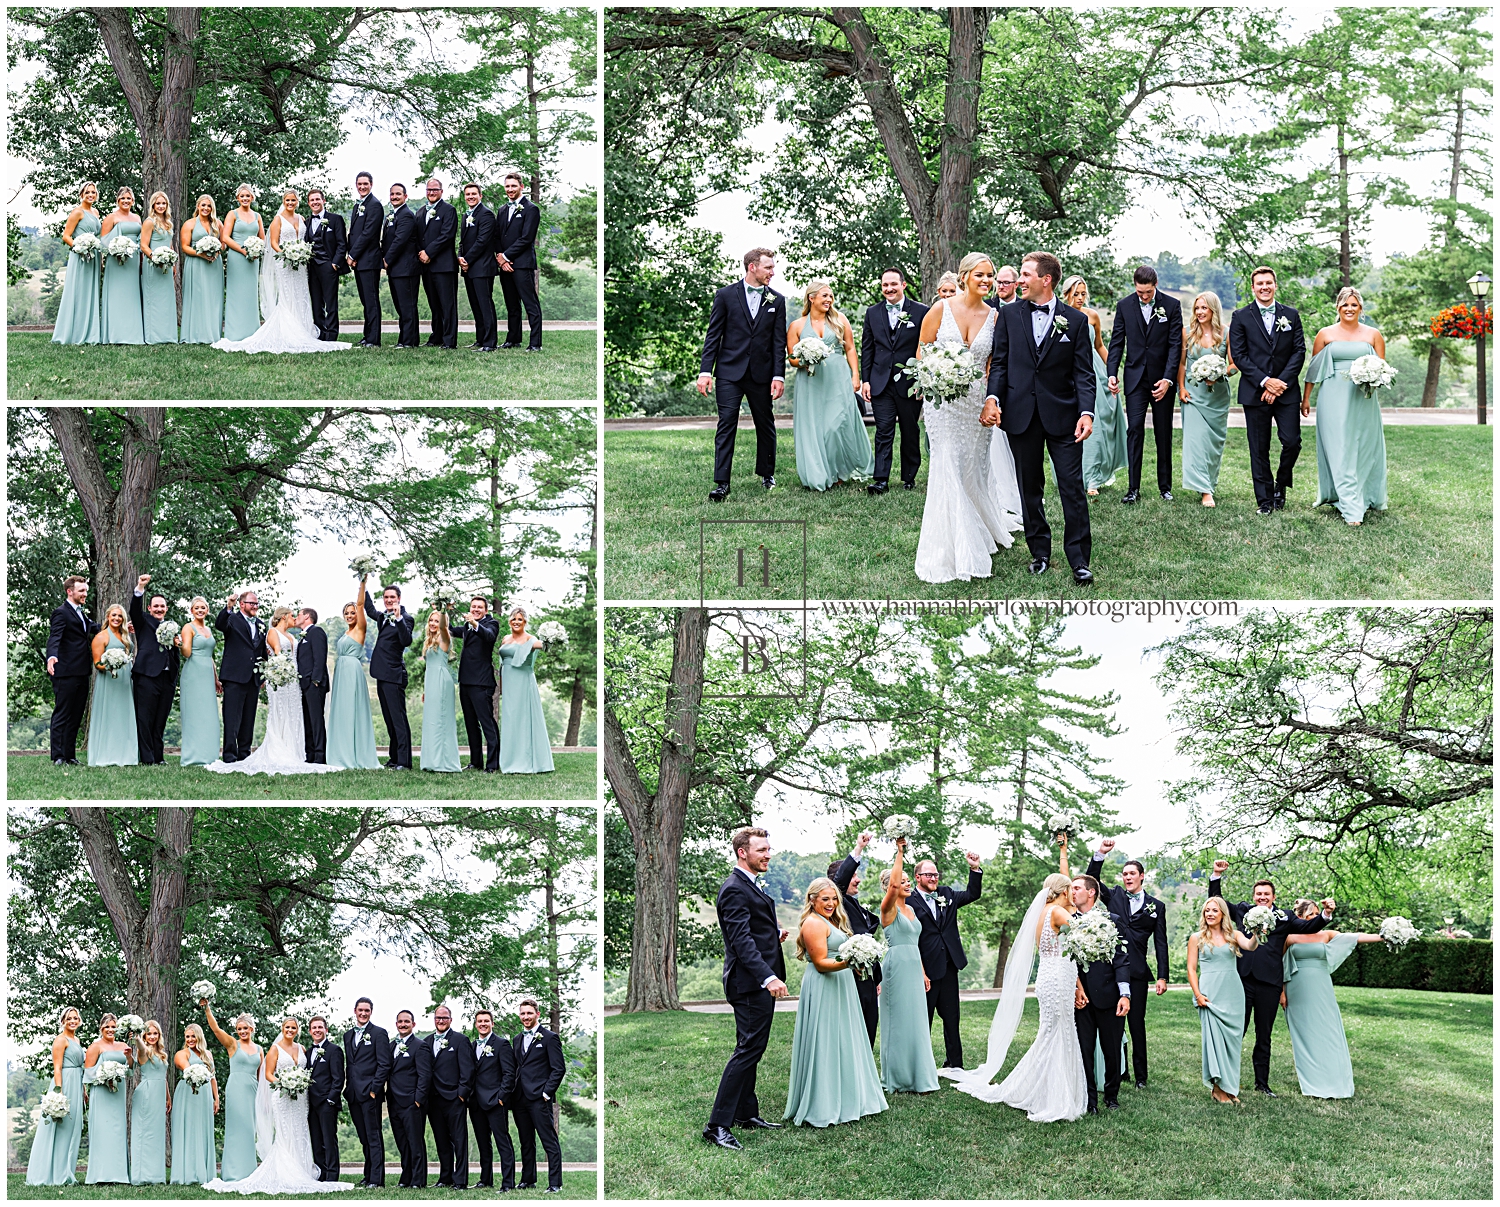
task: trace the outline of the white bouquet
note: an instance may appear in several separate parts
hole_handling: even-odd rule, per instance
[[[241,244],[246,258],[250,260],[257,260],[263,256],[266,244],[260,236],[251,236]]]
[[[1227,363],[1224,358],[1213,353],[1208,353],[1195,360],[1188,374],[1189,381],[1200,384],[1213,383],[1227,378],[1228,372]]]
[[[98,1084],[104,1086],[110,1093],[117,1092],[119,1083],[125,1079],[128,1073],[128,1065],[123,1061],[102,1061],[94,1067],[94,1081]]]
[[[839,959],[846,961],[857,977],[863,979],[872,975],[875,964],[887,955],[889,948],[886,941],[871,934],[859,934],[849,937],[839,948],[837,954]]]
[[[1420,936],[1422,932],[1405,917],[1397,915],[1389,917],[1382,922],[1379,929],[1380,936],[1392,949],[1400,950],[1408,943]]]
[[[274,1081],[277,1091],[292,1100],[296,1100],[310,1086],[311,1076],[309,1070],[289,1064],[279,1064]]]
[[[195,981],[191,988],[190,993],[193,1000],[198,1001],[206,1000],[211,1001],[215,998],[216,994],[215,986],[206,980]]]
[[[111,678],[118,678],[119,671],[130,665],[131,657],[124,649],[117,647],[112,647],[105,650],[100,660],[105,670],[110,674]]]
[[[885,838],[892,841],[902,838],[911,839],[919,833],[919,827],[917,822],[912,816],[901,814],[895,814],[886,818],[882,826],[882,832]]]
[[[1081,968],[1093,962],[1111,960],[1124,945],[1117,928],[1105,911],[1096,909],[1073,919],[1062,935],[1060,941],[1060,950],[1063,956],[1073,959]]]
[[[259,665],[257,669],[263,681],[271,688],[284,688],[297,681],[299,676],[296,664],[289,652],[272,656]]]
[[[1360,388],[1365,397],[1370,397],[1376,389],[1387,388],[1392,384],[1397,371],[1382,358],[1372,353],[1362,356],[1355,360],[1348,370],[1350,380]]]
[[[815,337],[804,337],[797,342],[792,349],[791,355],[798,363],[799,367],[806,369],[810,376],[815,374],[816,366],[833,355],[833,348],[822,339]]]
[[[432,606],[436,609],[443,610],[455,608],[463,601],[464,594],[456,584],[449,581],[437,581],[432,588]]]
[[[187,1081],[193,1093],[197,1094],[203,1085],[207,1084],[212,1078],[211,1070],[206,1064],[190,1063],[183,1073],[183,1079]]]
[[[1267,906],[1257,905],[1247,910],[1241,921],[1241,927],[1246,934],[1253,936],[1262,941],[1266,939],[1277,924],[1276,912]]]
[[[352,559],[348,568],[356,575],[368,577],[375,574],[377,570],[377,560],[372,554],[362,554]]]
[[[117,235],[108,242],[106,249],[108,254],[123,265],[138,249],[138,244],[127,236]]]
[[[171,246],[163,246],[153,249],[150,253],[150,262],[159,269],[168,270],[175,264],[178,258],[178,252]]]
[[[219,255],[223,249],[223,245],[218,238],[212,235],[204,235],[196,240],[193,244],[194,249],[201,255],[211,259]]]
[[[548,650],[568,644],[568,636],[564,627],[558,621],[546,621],[539,625],[535,635],[543,642],[543,648]]]
[[[312,259],[314,252],[312,245],[301,241],[288,241],[284,240],[280,250],[276,255],[286,266],[294,271],[298,270]]]
[[[165,619],[158,623],[156,631],[156,639],[161,647],[165,649],[171,648],[181,631],[181,626],[175,621]]]
[[[1051,814],[1047,819],[1047,829],[1056,837],[1066,834],[1070,840],[1076,838],[1080,831],[1080,822],[1075,812],[1064,810]]]
[[[74,237],[72,249],[82,260],[91,261],[98,255],[102,247],[102,242],[97,235],[90,233],[84,233]]]
[[[56,1123],[62,1120],[70,1113],[71,1107],[67,1095],[57,1088],[51,1088],[43,1095],[40,1105],[41,1117],[44,1122]]]
[[[983,366],[976,361],[968,348],[956,341],[923,345],[921,359],[913,358],[905,363],[904,368],[915,381],[916,391],[921,397],[937,406],[966,395],[971,384],[983,376]]]
[[[116,1038],[126,1042],[131,1035],[141,1035],[145,1025],[140,1016],[132,1014],[126,1014],[116,1019]]]

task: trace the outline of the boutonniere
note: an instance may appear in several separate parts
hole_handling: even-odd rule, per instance
[[[398,1058],[408,1056],[406,1040],[399,1040],[396,1045],[395,1050],[395,1056]]]
[[[371,1046],[373,1043],[372,1037],[367,1033],[362,1035],[360,1042],[362,1046]]]
[[[935,899],[941,908],[946,909],[950,903],[949,898],[941,894],[936,894]]]
[[[446,1038],[440,1037],[434,1041],[434,1054],[439,1053],[448,1048],[449,1042]]]
[[[1155,902],[1147,902],[1143,907],[1142,912],[1153,918],[1157,916],[1157,908]]]
[[[1291,324],[1288,318],[1284,315],[1278,317],[1275,323],[1276,328],[1281,331],[1291,331]]]
[[[1153,312],[1154,315],[1160,322],[1165,323],[1167,320],[1167,312],[1163,306],[1157,306]]]
[[[466,216],[465,221],[465,227],[472,227],[474,224],[474,220],[472,214]]]
[[[481,1059],[486,1056],[492,1055],[492,1051],[488,1042],[486,1042],[476,1049],[476,1056]]]
[[[315,1064],[319,1059],[325,1059],[324,1053],[320,1047],[314,1047],[309,1064]]]
[[[897,320],[897,327],[911,329],[914,325],[912,318],[909,313],[902,311]]]
[[[1060,335],[1065,333],[1068,327],[1068,321],[1065,316],[1058,314],[1053,321],[1053,328],[1054,332]]]
[[[1272,912],[1275,919],[1278,923],[1284,921],[1288,918],[1288,914],[1283,910],[1279,908],[1273,908]]]

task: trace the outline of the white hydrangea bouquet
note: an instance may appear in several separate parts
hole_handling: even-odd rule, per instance
[[[96,235],[89,232],[75,236],[72,248],[73,252],[78,255],[81,260],[92,261],[100,252],[102,248],[102,240]]]
[[[116,1019],[116,1037],[122,1041],[127,1041],[131,1035],[141,1035],[144,1030],[144,1021],[140,1016],[128,1013]]]
[[[1223,357],[1213,353],[1208,353],[1195,360],[1188,374],[1189,381],[1199,384],[1209,384],[1227,378],[1228,372],[1227,363]]]
[[[278,1067],[274,1081],[277,1092],[294,1101],[309,1088],[311,1078],[309,1070],[282,1062]]]
[[[456,584],[450,581],[437,581],[432,588],[432,607],[439,610],[446,610],[456,608],[463,600],[464,594]]]
[[[112,678],[118,678],[119,672],[130,664],[132,658],[124,649],[117,647],[112,647],[105,650],[99,661]]]
[[[1055,838],[1066,834],[1070,840],[1075,839],[1080,832],[1081,824],[1075,812],[1067,810],[1060,810],[1049,815],[1046,823],[1048,831],[1052,833]]]
[[[183,1073],[183,1078],[190,1086],[192,1093],[197,1094],[203,1085],[207,1084],[212,1079],[212,1072],[206,1064],[190,1063]]]
[[[1414,926],[1407,918],[1398,915],[1389,917],[1380,924],[1379,933],[1388,946],[1395,950],[1400,950],[1407,944],[1421,935],[1422,931]]]
[[[847,962],[858,978],[865,979],[872,975],[875,965],[887,955],[889,948],[886,941],[871,934],[858,934],[847,938],[837,951],[838,958]]]
[[[205,235],[198,238],[193,244],[194,250],[203,256],[212,259],[220,254],[224,248],[218,237],[211,235]]]
[[[1060,938],[1060,950],[1063,956],[1073,959],[1081,968],[1093,962],[1112,960],[1124,944],[1115,925],[1106,912],[1096,909],[1073,919]]]
[[[358,576],[367,577],[375,574],[377,570],[377,560],[372,554],[361,554],[352,559],[349,565],[349,569]]]
[[[159,645],[164,649],[170,649],[181,632],[181,626],[176,622],[165,618],[158,624],[155,635]]]
[[[815,374],[816,366],[833,355],[833,349],[823,339],[814,337],[804,337],[797,342],[792,349],[791,356],[798,362],[798,366],[807,370],[810,376]]]
[[[289,652],[272,656],[259,665],[258,670],[261,678],[270,688],[283,688],[298,680],[298,672],[295,662]]]
[[[966,395],[970,386],[982,376],[983,368],[964,344],[954,341],[923,345],[921,359],[913,358],[905,362],[904,368],[914,380],[916,391],[922,398],[938,406]]]
[[[294,271],[299,270],[313,258],[314,250],[312,245],[299,240],[293,241],[283,240],[281,248],[275,255],[290,269]]]
[[[198,1001],[206,1000],[211,1002],[216,996],[215,986],[207,980],[200,980],[193,983],[190,992],[193,1000]]]
[[[150,262],[157,268],[168,272],[178,259],[178,254],[175,248],[165,245],[154,249],[150,253]]]
[[[94,1081],[112,1093],[117,1092],[119,1084],[124,1080],[128,1073],[128,1065],[122,1061],[102,1061],[94,1067]]]
[[[901,814],[893,814],[885,819],[882,825],[882,832],[885,838],[892,841],[903,838],[910,839],[916,837],[919,831],[918,821],[909,815]]]
[[[546,621],[539,625],[536,631],[536,635],[543,643],[543,648],[549,651],[567,644],[568,638],[567,632],[560,622],[554,621]]]
[[[1247,910],[1241,921],[1241,927],[1247,935],[1255,936],[1258,940],[1264,941],[1274,929],[1278,920],[1276,916],[1277,912],[1268,906],[1256,905]]]
[[[266,245],[264,240],[258,236],[251,236],[242,243],[242,248],[247,259],[254,260],[262,258]]]
[[[71,1109],[68,1097],[61,1089],[51,1088],[43,1095],[40,1105],[42,1122],[56,1123],[67,1117]]]
[[[111,239],[106,246],[106,253],[115,259],[123,265],[138,249],[138,244],[127,236],[117,235]]]
[[[1391,387],[1397,372],[1387,361],[1373,353],[1362,356],[1355,360],[1348,370],[1350,380],[1358,387],[1367,399],[1378,389]]]

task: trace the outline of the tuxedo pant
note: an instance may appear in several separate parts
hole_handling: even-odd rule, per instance
[[[945,1067],[964,1068],[959,1022],[959,970],[950,964],[947,971],[942,978],[931,978],[931,986],[927,993],[928,1018],[930,1031],[934,1011],[943,1020],[945,1055],[943,1063]]]
[[[529,346],[535,348],[542,347],[542,318],[536,283],[537,274],[534,268],[517,268],[512,271],[499,271],[507,313],[507,345],[519,346],[521,342],[523,308],[529,327]]]
[[[1138,1083],[1147,1082],[1147,1051],[1145,1021],[1146,1003],[1152,984],[1148,979],[1131,977],[1130,982],[1131,988],[1130,1011],[1127,1017],[1134,1079]]]
[[[314,323],[318,330],[320,340],[327,342],[336,341],[338,334],[338,304],[339,274],[333,265],[314,262],[308,264],[308,283]]]
[[[1245,1031],[1249,1030],[1252,1020],[1255,1028],[1255,1039],[1252,1056],[1256,1089],[1269,1089],[1269,1073],[1272,1033],[1280,1003],[1283,985],[1271,984],[1246,976],[1242,981],[1245,992]]]
[[[714,483],[728,484],[730,480],[742,398],[747,403],[757,432],[755,474],[762,478],[775,475],[777,439],[770,392],[771,382],[757,382],[750,379],[728,380],[718,376],[715,380],[715,393],[718,415],[715,443]]]
[[[427,344],[453,348],[457,348],[456,272],[436,271],[429,268],[422,273],[422,282],[431,313],[431,332]]]
[[[385,1155],[382,1124],[382,1105],[380,1099],[352,1095],[345,1096],[364,1156],[363,1181],[380,1186],[385,1185]]]
[[[393,1137],[400,1155],[401,1173],[398,1186],[405,1188],[426,1188],[428,1168],[425,1132],[426,1116],[424,1109],[414,1104],[399,1105],[393,1097],[388,1102],[388,1111]]]
[[[1289,388],[1278,401],[1268,404],[1257,403],[1243,406],[1250,455],[1252,480],[1258,506],[1271,506],[1274,494],[1283,494],[1292,486],[1293,468],[1300,454],[1301,446],[1299,400],[1293,396],[1295,391]],[[1278,468],[1273,478],[1270,467],[1271,432],[1274,424],[1281,446]]]
[[[302,710],[304,722],[306,759],[309,763],[326,764],[326,740],[325,707],[328,690],[326,683],[319,686],[306,685],[302,686]]]
[[[896,429],[900,428],[900,477],[903,482],[913,482],[920,468],[921,456],[918,419],[921,409],[921,400],[910,396],[908,383],[904,379],[900,382],[893,382],[878,395],[872,395],[871,402],[875,423],[873,479],[888,480],[891,474]]]
[[[76,759],[77,739],[83,715],[88,702],[90,678],[86,676],[73,676],[53,675],[51,679],[54,696],[54,705],[50,725],[50,755],[52,759]]]
[[[561,1189],[562,1183],[562,1156],[553,1116],[554,1103],[539,1099],[518,1101],[515,1112],[521,1153],[520,1187],[534,1186],[537,1180],[536,1143],[539,1136],[548,1164],[548,1187]]]
[[[419,347],[418,288],[419,276],[412,276],[388,277],[389,288],[398,317],[398,346]]]
[[[872,977],[856,978],[861,1009],[872,1049],[876,1041],[879,1015],[878,996],[879,986]]]
[[[476,1100],[470,1103],[469,1112],[479,1156],[480,1170],[479,1187],[493,1186],[493,1162],[491,1138],[500,1160],[502,1189],[513,1189],[516,1183],[515,1156],[508,1120],[510,1112],[506,1106],[498,1104],[491,1108],[482,1108]]]
[[[339,1159],[337,1133],[339,1105],[336,1099],[332,1101],[314,1099],[309,1102],[308,1122],[313,1159],[319,1170],[319,1181],[336,1183],[339,1179]]]
[[[1074,568],[1088,567],[1091,556],[1091,535],[1087,496],[1082,473],[1082,443],[1076,442],[1071,432],[1063,436],[1053,436],[1044,429],[1040,415],[1035,415],[1024,433],[1009,435],[1017,471],[1026,541],[1033,558],[1051,558],[1052,540],[1044,509],[1045,473],[1043,463],[1044,448],[1050,456],[1061,502],[1064,522],[1064,547],[1069,565]]]
[[[756,989],[747,994],[729,990],[726,996],[733,1009],[736,1028],[736,1046],[724,1070],[707,1125],[729,1128],[742,1121],[761,1115],[755,1088],[758,1064],[767,1046],[774,1016],[774,998],[768,990]],[[521,1111],[517,1110],[517,1124],[521,1127]]]
[[[436,1185],[466,1188],[468,1180],[468,1137],[466,1104],[456,1096],[451,1099],[442,1098],[434,1090],[427,1108],[440,1168]]]
[[[1125,408],[1127,423],[1127,454],[1130,491],[1138,491],[1141,483],[1146,416],[1149,410],[1152,419],[1156,454],[1156,472],[1158,491],[1170,491],[1172,484],[1172,451],[1175,390],[1170,388],[1161,400],[1154,399],[1149,388],[1142,385],[1126,393]]]
[[[223,694],[223,761],[232,762],[247,758],[251,752],[259,694],[258,684],[253,680],[247,683],[222,682]]]
[[[378,346],[381,341],[381,325],[382,313],[380,293],[380,270],[371,271],[355,270],[354,275],[364,317],[363,340]],[[379,261],[378,248],[369,253],[372,260]]]
[[[493,709],[494,687],[460,684],[459,693],[470,752],[470,766],[491,771],[499,771],[499,732]],[[485,754],[486,740],[488,744],[488,760]]]
[[[164,764],[164,732],[173,701],[175,677],[168,671],[156,676],[133,675],[131,683],[138,741],[138,760],[141,765]]]
[[[494,275],[475,276],[471,273],[464,276],[465,285],[471,311],[475,321],[475,342],[478,348],[496,349],[498,340],[496,308],[493,296]]]
[[[381,680],[377,680],[377,692],[382,714],[389,736],[389,763],[408,769],[412,769],[412,754],[411,737],[406,708],[406,684]]]
[[[1121,1049],[1126,1020],[1114,1014],[1116,1003],[1112,1002],[1107,1005],[1092,1001],[1081,1009],[1075,1009],[1075,1023],[1086,1077],[1088,1106],[1097,1106],[1099,1089],[1095,1082],[1094,1063],[1096,1041],[1102,1049],[1105,1068],[1104,1101],[1109,1102],[1117,1100],[1122,1075],[1121,1062]]]

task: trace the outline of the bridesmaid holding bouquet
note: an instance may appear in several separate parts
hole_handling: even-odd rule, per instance
[[[200,1002],[210,1029],[230,1055],[230,1074],[224,1094],[225,1115],[223,1147],[220,1166],[222,1181],[237,1181],[254,1173],[257,1167],[255,1106],[260,1064],[265,1053],[253,1041],[253,1018],[247,1013],[241,1013],[234,1021],[235,1035],[231,1036],[219,1026],[208,1002],[205,998]]]
[[[150,260],[153,252],[173,248],[176,230],[170,209],[170,201],[164,191],[153,192],[148,204],[148,213],[142,224],[140,237],[141,249],[140,285],[142,298],[144,338],[147,344],[169,344],[178,342],[177,301],[173,265],[158,266]]]
[[[515,607],[509,615],[510,633],[499,646],[501,665],[501,708],[500,769],[502,773],[536,774],[554,771],[550,740],[535,674],[535,653],[542,648],[542,642],[525,631],[528,618],[525,608]]]
[[[219,1092],[213,1060],[207,1051],[204,1034],[199,1024],[191,1023],[184,1027],[184,1047],[174,1055],[174,1064],[179,1072],[174,1109],[172,1113],[172,1149],[171,1184],[200,1185],[214,1178],[216,1171],[214,1121],[219,1109]],[[195,1086],[185,1073],[194,1065],[207,1068],[208,1082]]]
[[[86,1052],[84,1082],[92,1087],[88,1092],[88,1127],[90,1144],[85,1184],[118,1183],[129,1184],[130,1178],[127,1149],[126,1109],[127,1094],[123,1077],[110,1088],[97,1079],[101,1066],[113,1063],[131,1065],[131,1053],[128,1045],[116,1038],[116,1015],[106,1013],[101,1020],[99,1037]]]
[[[821,492],[841,482],[872,477],[874,470],[873,451],[856,398],[859,390],[859,363],[852,330],[846,317],[837,310],[830,285],[814,280],[804,292],[802,315],[790,325],[787,336],[787,362],[797,368],[793,388],[793,434],[798,476],[804,486]],[[815,351],[820,343],[824,350],[821,360],[794,356],[800,343]]]
[[[77,238],[86,235],[97,239],[102,229],[102,219],[96,209],[99,193],[96,182],[86,181],[81,188],[79,203],[68,216],[61,238],[70,249],[64,274],[63,295],[55,323],[52,342],[63,344],[96,344],[100,342],[100,262],[102,250],[80,255],[75,245]]]
[[[195,245],[204,238],[218,239],[215,204],[211,195],[203,194],[196,199],[194,217],[183,223],[179,251],[182,268],[182,312],[180,342],[211,344],[222,336],[224,297],[224,271],[221,260],[223,250],[206,253],[198,251]]]
[[[218,705],[219,683],[213,658],[216,646],[216,636],[206,620],[209,604],[199,595],[191,601],[190,617],[181,634],[180,705],[181,729],[180,766],[204,766],[219,759],[221,739],[221,723]]]
[[[456,725],[456,689],[449,662],[452,641],[446,613],[434,610],[428,618],[424,648],[423,719],[421,749],[421,770],[436,772],[457,772],[461,771]]]
[[[26,1185],[76,1185],[76,1167],[83,1126],[84,1101],[83,1088],[85,1052],[77,1037],[82,1015],[74,1006],[62,1010],[59,1022],[60,1029],[52,1044],[53,1072],[49,1089],[61,1092],[68,1099],[69,1111],[61,1120],[43,1119],[34,1138],[26,1174]]]
[[[95,669],[95,679],[88,735],[88,765],[132,766],[138,764],[137,728],[131,679],[134,639],[126,628],[126,615],[123,607],[115,603],[106,612],[105,626],[92,640],[92,652]],[[123,651],[127,656],[123,664],[110,670],[104,656],[111,650]]]
[[[1184,488],[1200,493],[1203,507],[1216,507],[1214,499],[1227,432],[1231,395],[1228,378],[1237,372],[1229,348],[1221,301],[1215,293],[1206,290],[1192,300],[1192,318],[1183,331],[1183,351],[1178,370],[1178,394],[1182,402],[1182,451]],[[1225,361],[1225,374],[1211,381],[1193,379],[1191,372],[1193,364],[1210,354]]]
[[[894,865],[880,874],[884,894],[881,906],[881,921],[890,950],[882,963],[883,983],[879,999],[882,1079],[885,1090],[929,1093],[939,1088],[932,1046],[926,995],[931,983],[924,971],[918,946],[922,926],[907,901],[913,887],[904,870],[906,838],[897,839]]]
[[[335,641],[335,663],[332,675],[327,731],[326,759],[328,765],[349,769],[356,768],[374,769],[378,766],[368,683],[364,662],[366,578],[362,576],[358,584],[356,601],[345,605],[342,614],[348,630]]]
[[[101,236],[104,245],[103,292],[101,305],[100,342],[112,344],[141,344],[145,343],[142,311],[140,242],[142,221],[134,212],[135,197],[132,190],[126,185],[118,190],[117,209],[104,218]],[[130,240],[135,248],[126,258],[120,259],[108,253],[110,242],[121,237]]]
[[[241,340],[253,335],[260,325],[259,290],[260,258],[250,258],[244,245],[252,237],[265,241],[265,226],[259,215],[251,210],[256,196],[249,184],[241,184],[235,193],[238,207],[222,221],[219,237],[225,248],[226,277],[223,330],[223,339]]]
[[[161,1184],[166,1182],[166,1152],[167,1118],[171,1105],[167,1077],[168,1060],[159,1023],[149,1019],[135,1045],[135,1059],[141,1075],[130,1102],[131,1127],[130,1142],[130,1180],[132,1185]]]

